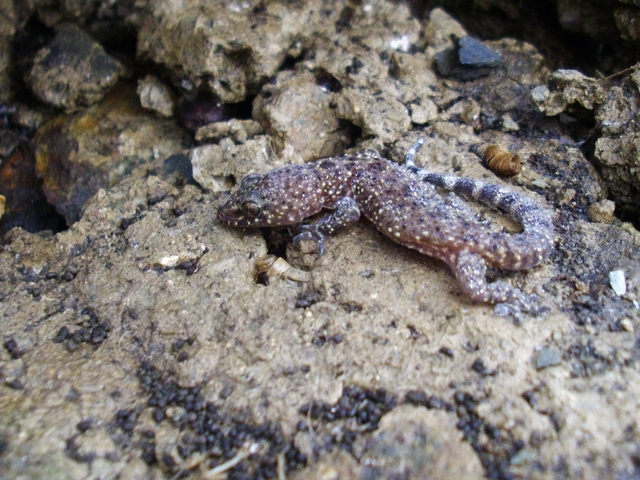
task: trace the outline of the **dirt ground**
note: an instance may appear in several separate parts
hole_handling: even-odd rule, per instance
[[[468,35],[461,23],[437,7],[420,16],[406,5],[377,0],[345,7],[339,2],[214,2],[162,0],[114,13],[104,1],[88,13],[69,1],[58,10],[35,6],[39,21],[58,32],[62,19],[86,26],[121,16],[137,35],[136,61],[155,74],[150,78],[125,61],[108,63],[122,77],[118,84],[92,62],[66,64],[73,55],[53,61],[49,49],[36,55],[27,86],[54,62],[60,84],[73,85],[74,95],[50,81],[56,95],[29,87],[49,106],[29,143],[44,193],[70,227],[57,232],[11,228],[0,243],[0,412],[0,477],[27,479],[285,478],[294,479],[491,479],[638,478],[640,474],[640,241],[637,203],[640,75],[635,69],[607,79],[567,70],[552,71],[534,45],[507,37],[481,43],[501,58],[498,66],[454,64],[451,76],[438,69],[438,56],[459,54],[456,39]],[[554,216],[555,244],[550,260],[523,272],[490,271],[490,279],[503,279],[538,297],[547,314],[498,316],[491,305],[475,304],[465,297],[447,265],[393,243],[365,220],[327,240],[325,255],[294,248],[288,230],[235,230],[220,225],[215,216],[229,189],[248,173],[372,147],[397,163],[418,137],[427,139],[416,160],[424,168],[503,184],[542,203]],[[485,165],[481,152],[492,143],[519,155],[523,170],[513,177],[500,176]],[[85,65],[103,76],[80,96]],[[280,259],[278,272],[257,271],[256,266],[268,254]],[[489,210],[477,210],[507,232],[515,227]],[[77,54],[107,55],[95,45]],[[16,12],[14,30],[28,28]],[[64,37],[51,43],[64,50]]]

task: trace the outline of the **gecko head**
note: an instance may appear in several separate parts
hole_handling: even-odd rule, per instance
[[[218,220],[224,225],[243,228],[262,227],[276,227],[297,224],[305,218],[318,212],[321,208],[318,195],[317,179],[307,167],[295,165],[281,168],[266,174],[252,174],[243,178],[238,188],[218,210]]]

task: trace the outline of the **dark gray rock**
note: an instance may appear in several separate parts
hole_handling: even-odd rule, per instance
[[[435,66],[438,72],[441,76],[454,78],[465,81],[473,80],[482,76],[488,75],[502,63],[502,56],[497,52],[489,48],[479,41],[469,36],[454,40],[456,44],[454,48],[445,50],[436,55],[435,62]]]
[[[124,66],[113,57],[105,52],[101,45],[81,29],[73,25],[64,25],[49,45],[41,49],[35,56],[33,67],[27,75],[26,81],[36,96],[46,103],[63,109],[69,112],[98,102],[125,72]]]

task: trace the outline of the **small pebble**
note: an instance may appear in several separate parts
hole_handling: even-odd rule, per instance
[[[610,284],[615,293],[619,296],[623,296],[626,292],[626,283],[625,274],[624,270],[615,270],[610,272],[609,273],[609,278]]]
[[[615,218],[614,214],[615,208],[615,202],[608,200],[604,200],[591,204],[588,208],[588,214],[591,221],[598,223],[612,223]]]
[[[502,61],[502,56],[497,52],[491,49],[479,41],[471,37],[463,37],[458,40],[458,59],[460,64],[472,68],[495,68],[499,66]]]
[[[440,75],[447,78],[454,78],[464,81],[468,81],[476,79],[482,76],[488,75],[502,63],[502,56],[479,41],[470,37],[465,37],[457,39],[455,48],[446,50],[438,53],[435,58],[435,67]]]
[[[170,88],[162,83],[159,79],[152,75],[148,75],[138,81],[137,93],[141,104],[145,109],[153,111],[164,117],[172,117],[176,104],[176,100]]]
[[[629,318],[625,318],[620,321],[620,323],[621,327],[626,331],[630,332],[634,332],[634,327],[632,322]]]
[[[559,349],[554,345],[550,345],[544,347],[540,349],[536,356],[535,361],[535,366],[538,370],[546,368],[550,366],[558,365],[562,360],[562,355]]]

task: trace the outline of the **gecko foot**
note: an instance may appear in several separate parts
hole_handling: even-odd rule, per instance
[[[534,316],[543,316],[550,311],[549,307],[540,304],[536,294],[526,295],[520,292],[520,294],[517,299],[513,299],[507,302],[499,303],[494,306],[494,313],[498,316],[511,317],[519,321],[524,313]]]
[[[317,253],[318,257],[324,255],[325,251],[325,236],[319,232],[316,225],[310,224],[308,225],[300,225],[291,233],[294,235],[293,242],[294,247],[299,251],[303,253]]]

